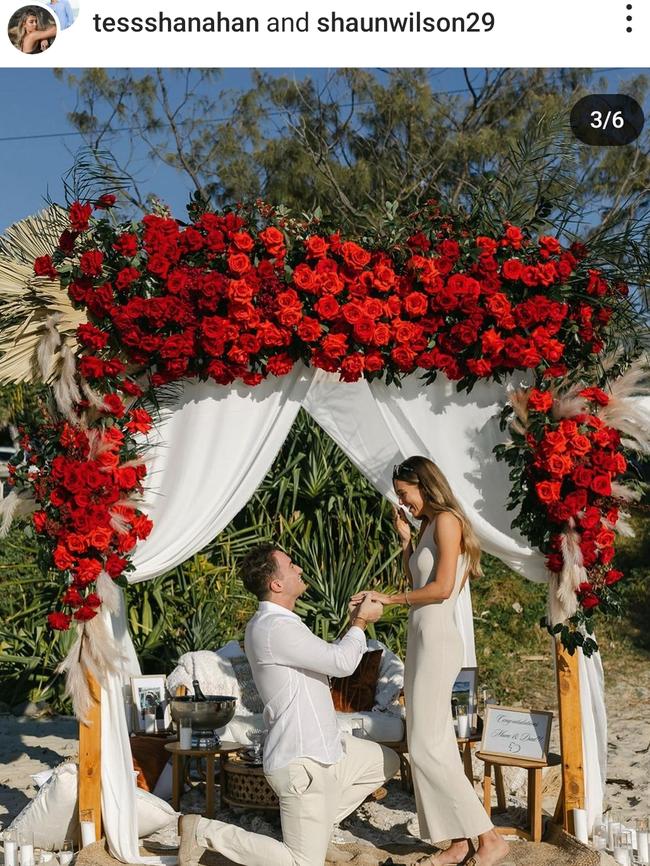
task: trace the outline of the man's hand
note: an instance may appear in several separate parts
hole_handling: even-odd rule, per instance
[[[356,616],[363,618],[368,622],[375,622],[379,620],[383,613],[383,605],[379,602],[367,596],[360,604],[356,613]]]
[[[351,599],[351,605],[359,604],[363,602],[364,599],[369,599],[373,601],[378,602],[384,606],[392,603],[391,596],[384,593],[381,593],[374,590],[366,590],[356,593]]]

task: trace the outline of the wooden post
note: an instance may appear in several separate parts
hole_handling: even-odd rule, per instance
[[[566,831],[574,833],[572,810],[578,808],[583,809],[585,805],[585,794],[579,672],[577,651],[571,656],[558,639],[556,639],[556,658],[560,735],[562,767],[561,817],[563,826]]]
[[[87,678],[92,700],[92,704],[88,714],[88,724],[80,723],[79,728],[79,811],[92,809],[95,823],[96,840],[100,839],[102,835],[101,804],[101,692],[99,684],[91,674],[87,671]]]

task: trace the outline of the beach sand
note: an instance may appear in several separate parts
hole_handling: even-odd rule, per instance
[[[633,671],[611,672],[607,682],[609,763],[605,807],[620,808],[626,818],[647,814],[650,801],[650,720],[647,709],[650,703],[650,669],[641,668]],[[36,793],[31,776],[77,754],[77,722],[68,716],[35,719],[0,714],[0,822],[6,827]],[[404,850],[418,848],[418,829],[413,798],[402,790],[398,780],[393,780],[388,787],[388,795],[381,801],[366,803],[344,821],[337,832],[340,842],[346,843],[338,850],[343,859],[348,859],[344,852],[357,844],[386,846]],[[525,773],[512,769],[505,777],[509,811],[506,817],[495,816],[496,823],[524,821]],[[218,817],[239,822],[249,829],[280,836],[278,820],[249,812],[236,814],[224,810]],[[559,787],[559,768],[550,768],[545,775],[544,808],[552,813]],[[201,812],[203,805],[202,796],[194,790],[183,797],[183,811]],[[157,841],[164,845],[173,843],[172,828]],[[557,723],[553,730],[551,750],[557,750]],[[476,787],[479,791],[480,762],[475,762]]]

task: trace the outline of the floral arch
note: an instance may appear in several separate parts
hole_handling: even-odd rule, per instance
[[[299,220],[261,203],[218,214],[194,207],[190,223],[180,223],[163,210],[128,225],[112,219],[115,196],[104,195],[92,201],[76,201],[66,210],[52,209],[27,228],[20,223],[7,233],[0,262],[2,332],[0,381],[41,380],[51,386],[51,400],[39,427],[25,431],[11,471],[12,494],[1,505],[5,530],[15,514],[30,512],[45,564],[61,575],[60,606],[48,616],[52,629],[78,628],[79,637],[65,665],[78,716],[83,719],[93,704],[86,682],[87,671],[100,679],[116,665],[103,611],[116,612],[120,604],[116,581],[133,571],[139,543],[149,537],[154,523],[140,506],[147,481],[146,438],[153,424],[151,408],[170,385],[190,379],[253,390],[271,377],[281,380],[314,367],[346,383],[381,382],[393,389],[417,379],[424,390],[436,380],[453,383],[459,395],[488,383],[502,391],[501,441],[493,451],[509,468],[508,509],[515,512],[513,527],[545,558],[549,581],[549,627],[570,655],[590,656],[596,649],[592,625],[594,611],[616,609],[616,585],[623,576],[612,564],[616,532],[626,531],[625,505],[636,496],[624,450],[648,450],[646,418],[631,399],[646,389],[646,372],[635,344],[620,352],[621,331],[634,313],[622,275],[578,242],[567,248],[552,235],[535,236],[512,224],[489,234],[431,204],[394,227],[389,241],[367,238],[347,240],[314,219]]]

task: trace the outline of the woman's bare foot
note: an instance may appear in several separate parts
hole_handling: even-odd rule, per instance
[[[509,845],[494,829],[488,833],[482,834],[479,838],[479,846],[475,855],[467,861],[467,866],[493,866],[503,859],[509,851]]]
[[[467,840],[453,841],[451,846],[445,850],[418,861],[417,866],[454,866],[461,863],[466,857],[469,851],[469,846]]]

